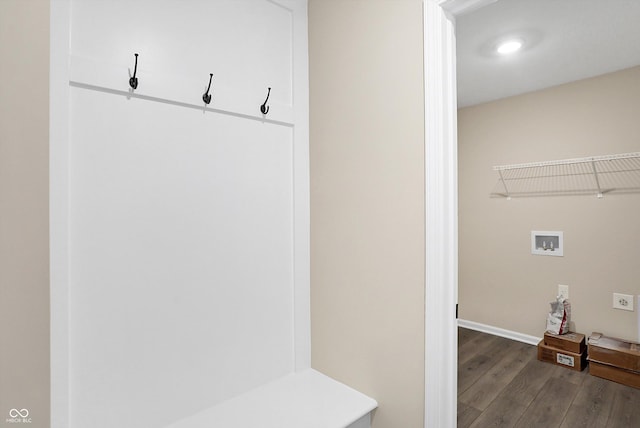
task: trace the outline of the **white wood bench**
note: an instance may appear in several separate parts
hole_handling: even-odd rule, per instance
[[[172,424],[166,428],[370,428],[370,414],[377,406],[377,401],[312,369],[308,369],[281,378]]]

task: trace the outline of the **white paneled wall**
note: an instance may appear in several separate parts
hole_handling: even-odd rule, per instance
[[[68,337],[69,348],[57,358],[67,359],[69,428],[162,427],[308,365],[308,117],[306,61],[306,2],[253,0],[233,1],[136,0],[132,1],[74,0],[69,2],[68,138],[68,188],[51,196],[60,204],[68,199],[68,253],[68,284],[53,284],[53,294],[68,292],[68,329],[57,334]],[[137,90],[132,91],[127,84],[134,67],[134,52],[139,54]],[[206,107],[201,98],[210,78],[213,72],[212,103]],[[270,86],[269,114],[259,113]],[[51,173],[66,173],[53,167]]]
[[[106,418],[129,413],[130,404],[135,402],[141,421],[166,421],[216,402],[293,371],[292,133],[290,128],[142,100],[126,98],[74,87],[71,92],[72,117],[70,188],[71,244],[71,341],[73,408],[81,426],[89,426],[97,412]],[[104,424],[114,427],[115,420]]]

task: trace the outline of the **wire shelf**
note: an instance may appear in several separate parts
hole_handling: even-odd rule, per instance
[[[600,198],[609,193],[633,193],[640,192],[640,152],[622,154],[521,164],[497,166],[492,167],[499,175],[498,181],[490,195],[494,197],[520,197],[566,195],[594,194]]]

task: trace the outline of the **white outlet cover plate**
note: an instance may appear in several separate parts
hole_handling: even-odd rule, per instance
[[[625,294],[617,293],[613,293],[613,308],[625,310],[630,311],[634,311],[634,296]]]
[[[558,295],[561,295],[565,297],[563,298],[569,299],[569,286],[567,285],[563,285],[559,284],[558,287]]]

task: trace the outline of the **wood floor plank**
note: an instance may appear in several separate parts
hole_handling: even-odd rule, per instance
[[[609,420],[606,426],[608,428],[621,428],[640,427],[640,389],[636,389],[618,384],[612,383],[615,389]]]
[[[512,382],[503,389],[502,394],[510,397],[515,401],[520,404],[528,407],[538,394],[552,374],[552,366],[548,363],[542,362],[536,359],[534,359],[528,363],[512,381]]]
[[[479,332],[474,331],[474,330],[463,328],[458,328],[458,347],[459,347],[470,340],[478,336]]]
[[[502,338],[484,333],[479,332],[475,332],[476,334],[458,348],[458,363],[463,364],[476,356],[500,341]]]
[[[551,376],[550,370],[553,366],[533,358],[500,393],[496,399],[494,399],[484,412],[478,417],[472,426],[474,428],[496,427],[509,428],[515,425]]]
[[[640,390],[589,375],[587,370],[579,372],[560,366],[539,361],[535,357],[535,347],[531,347],[533,357],[518,370],[521,362],[512,355],[524,346],[520,343],[475,331],[463,333],[459,350],[458,379],[461,387],[458,392],[458,424],[459,428],[516,427],[573,428],[591,427],[623,428],[640,427]],[[511,370],[518,372],[514,377]]]
[[[491,340],[491,345],[484,348],[481,353],[477,353],[474,357],[462,364],[458,368],[458,396],[465,391],[500,360],[505,353],[515,346],[517,342],[498,337]]]
[[[482,412],[479,410],[460,402],[459,401],[457,411],[457,428],[468,428],[473,422]]]
[[[479,415],[471,425],[470,428],[485,428],[489,427],[502,428],[513,428],[526,410],[527,406],[521,404],[506,395],[500,395],[497,399],[493,401],[489,407]]]
[[[483,354],[478,354],[470,360],[466,362],[458,367],[458,397],[483,375],[486,370],[488,370],[487,366],[491,364],[491,358]]]
[[[589,375],[587,369],[580,371],[573,370],[562,366],[557,365],[553,365],[550,363],[544,363],[551,366],[552,376],[560,380],[580,386]]]
[[[508,351],[504,353],[503,357],[471,386],[459,396],[459,401],[480,410],[485,410],[489,405],[500,393],[536,355],[536,350],[533,346],[521,343],[515,343]]]
[[[516,424],[515,427],[522,428],[559,427],[576,395],[579,390],[579,386],[575,384],[559,379],[553,377],[548,379],[544,386]]]
[[[569,409],[561,425],[561,428],[573,428],[577,427],[592,428],[598,428],[605,427],[608,421],[612,406],[615,389],[614,384],[607,380],[592,376],[587,376]]]

